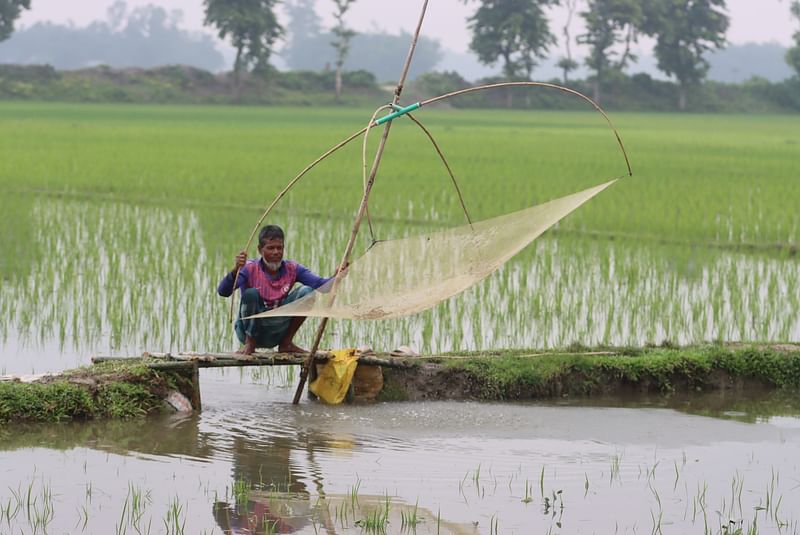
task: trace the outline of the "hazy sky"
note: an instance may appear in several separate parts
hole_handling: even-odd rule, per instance
[[[727,0],[728,11],[731,17],[728,39],[733,43],[756,42],[776,42],[789,46],[796,25],[789,16],[789,0]],[[383,29],[395,33],[401,30],[412,31],[418,19],[422,1],[357,0],[347,15],[348,24],[357,30]],[[475,1],[465,6],[462,0],[429,0],[428,10],[423,28],[423,34],[439,40],[446,48],[462,52],[467,51],[469,38],[465,19],[475,8]],[[60,23],[71,21],[76,25],[83,26],[94,20],[105,19],[106,10],[114,0],[81,0],[77,2],[66,2],[62,0],[32,0],[32,9],[23,13],[20,19],[20,24],[27,26],[36,22],[48,20]],[[186,29],[203,30],[203,15],[202,0],[126,0],[129,7],[145,5],[149,3],[159,5],[168,10],[179,9],[184,13],[183,25]],[[333,2],[329,0],[316,0],[317,11],[321,14],[324,23],[330,24]],[[558,35],[564,18],[563,9],[551,12],[551,30]],[[578,33],[576,25],[571,33]]]

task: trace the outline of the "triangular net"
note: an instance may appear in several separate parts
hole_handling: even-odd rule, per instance
[[[345,276],[334,279],[297,301],[251,317],[287,316],[308,316],[347,319],[388,319],[421,312],[463,291],[488,276],[553,225],[614,182],[610,182],[529,208],[472,224],[420,236],[378,242],[349,266]]]

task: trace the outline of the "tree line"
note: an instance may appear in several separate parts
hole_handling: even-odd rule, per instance
[[[678,109],[686,109],[688,94],[704,81],[709,65],[705,58],[707,51],[724,47],[729,23],[725,0],[462,0],[476,7],[467,21],[471,34],[470,48],[483,64],[501,63],[504,78],[508,80],[530,80],[537,65],[558,41],[550,27],[545,9],[563,4],[569,16],[562,32],[566,55],[558,60],[565,83],[569,83],[569,74],[579,66],[571,54],[571,22],[576,14],[584,20],[585,31],[575,36],[575,42],[589,48],[584,62],[592,73],[593,98],[602,101],[601,88],[608,79],[619,74],[636,59],[630,48],[643,35],[655,40],[654,52],[659,70],[678,81]],[[204,0],[208,23],[217,26],[221,38],[231,35],[238,52],[234,72],[239,71],[238,58],[244,49],[257,65],[268,60],[273,43],[284,31],[272,12],[277,0]],[[345,15],[355,0],[332,0],[336,24],[332,30],[334,38],[331,43],[336,52],[336,95],[341,91],[340,74],[354,31],[346,26]],[[794,34],[794,45],[787,54],[786,60],[800,76],[800,30]],[[314,4],[308,0],[290,2],[296,14]],[[790,13],[800,24],[800,0],[791,0]],[[230,27],[231,21],[241,21],[242,27],[235,30]],[[242,40],[237,35],[251,37]],[[256,35],[264,36],[260,42]]]
[[[471,33],[470,48],[482,63],[489,65],[501,64],[503,78],[507,80],[530,80],[539,62],[548,57],[551,48],[561,40],[565,54],[557,60],[565,83],[569,83],[571,73],[580,66],[572,54],[572,44],[580,44],[589,49],[583,63],[592,72],[590,80],[594,100],[603,101],[602,89],[609,80],[619,76],[636,58],[631,47],[644,35],[655,41],[654,52],[658,69],[676,80],[678,88],[678,108],[684,110],[691,92],[704,82],[709,66],[704,56],[711,50],[724,47],[729,23],[725,0],[461,0],[476,9],[466,20]],[[289,34],[279,22],[275,9],[280,0],[204,0],[205,23],[215,28],[220,38],[230,41],[236,51],[233,72],[238,87],[242,72],[269,73],[269,60],[281,40],[286,40],[288,53],[297,52],[308,33],[303,34],[303,28],[314,24],[314,0],[286,0],[290,17]],[[329,33],[334,54],[335,90],[337,99],[342,91],[342,72],[356,32],[346,24],[347,12],[356,0],[331,0],[330,7],[336,23]],[[14,22],[23,9],[29,9],[31,0],[0,0],[0,40],[7,38],[13,30]],[[789,12],[799,27],[793,36],[794,42],[786,56],[787,63],[800,75],[800,1],[790,0]],[[564,6],[568,19],[556,37],[545,10],[557,5]],[[584,31],[574,36],[571,25],[578,16],[583,20]]]
[[[563,4],[569,14],[562,33],[566,55],[558,59],[565,83],[569,83],[569,74],[579,66],[572,56],[570,25],[575,14],[584,20],[585,31],[575,36],[575,42],[589,48],[584,62],[592,73],[593,98],[598,102],[602,100],[601,88],[609,78],[619,75],[636,58],[630,48],[643,35],[655,40],[654,53],[659,70],[678,81],[678,109],[686,109],[688,95],[704,81],[709,65],[705,58],[707,51],[724,47],[729,23],[725,0],[462,0],[468,4],[475,4],[475,11],[467,20],[471,35],[470,48],[484,64],[502,63],[503,78],[510,80],[530,80],[537,64],[558,41],[551,29],[546,13],[547,8]],[[233,70],[239,72],[238,59],[243,50],[258,65],[268,60],[273,43],[284,31],[272,12],[277,0],[204,0],[208,23],[217,27],[222,38],[232,35],[238,61]],[[345,15],[355,0],[332,0],[336,24],[332,30],[334,38],[331,43],[336,52],[336,96],[341,92],[341,70],[355,32],[346,26]],[[800,76],[800,30],[794,34],[794,45],[787,54],[787,61]],[[790,12],[800,24],[800,0],[791,0]],[[293,3],[296,13],[304,2],[309,7],[309,0],[297,0]],[[231,21],[240,21],[243,27],[232,29]]]

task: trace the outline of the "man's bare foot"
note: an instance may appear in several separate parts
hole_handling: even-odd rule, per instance
[[[256,340],[250,337],[247,337],[244,346],[237,351],[237,354],[247,355],[251,355],[255,352],[256,346]]]
[[[278,352],[283,353],[308,353],[309,351],[294,344],[290,342],[290,343],[286,344],[282,344],[278,346]]]

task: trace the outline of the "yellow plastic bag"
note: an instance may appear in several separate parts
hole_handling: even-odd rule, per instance
[[[346,396],[358,363],[358,359],[355,355],[356,349],[339,349],[331,351],[331,357],[320,372],[316,380],[309,384],[309,390],[327,404],[340,404]]]

